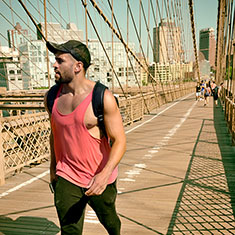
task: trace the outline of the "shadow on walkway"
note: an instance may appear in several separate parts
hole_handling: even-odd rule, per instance
[[[0,216],[0,234],[10,235],[14,235],[37,234],[44,234],[53,235],[57,234],[60,230],[60,228],[54,223],[45,218],[39,217],[23,216],[19,217],[15,220],[12,219],[8,217],[2,216]]]
[[[170,223],[167,234],[235,234],[235,222],[234,220],[235,204],[235,148],[231,144],[231,138],[224,120],[224,114],[221,106],[214,107],[214,120],[208,119],[204,119],[194,148],[189,166]]]

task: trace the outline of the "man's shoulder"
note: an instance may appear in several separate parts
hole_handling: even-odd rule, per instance
[[[44,100],[46,101],[44,103],[46,104],[47,108],[51,114],[52,110],[52,106],[53,108],[54,101],[56,97],[60,87],[60,84],[56,84],[54,85],[46,92]]]

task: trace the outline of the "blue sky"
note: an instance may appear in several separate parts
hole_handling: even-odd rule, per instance
[[[217,8],[218,4],[217,0],[194,0],[194,8],[196,32],[196,39],[198,45],[199,32],[201,29],[210,27],[214,28],[216,34],[217,14]],[[84,9],[80,1],[75,0],[50,0],[51,4],[56,7],[57,11],[60,11],[66,21],[69,21],[69,19],[77,24],[79,29],[85,30],[84,23]],[[12,7],[19,16],[16,16],[15,13],[12,14],[7,5],[0,1],[0,33],[4,35],[6,38],[6,30],[13,26],[2,17],[4,16],[11,22],[21,21],[20,17],[25,20],[33,29],[35,28],[27,17],[25,12],[23,10],[18,1],[3,0],[8,4],[12,3]],[[114,4],[115,12],[118,21],[123,31],[123,37],[126,38],[126,0],[113,0]],[[110,39],[110,31],[101,17],[99,17],[95,9],[89,3],[89,10],[96,25],[96,26],[100,28],[101,36],[103,40]],[[36,10],[40,9],[40,13],[43,15],[43,8],[38,4],[42,1],[31,0],[32,5],[28,1],[24,1],[32,14],[38,22],[43,20],[43,16],[42,18]],[[106,0],[96,0],[97,4],[101,7],[105,15],[111,20],[110,11]],[[137,28],[138,26],[139,0],[129,0],[132,9],[137,22]],[[130,23],[129,34],[130,40],[137,42],[137,37],[134,38],[135,34],[133,25],[130,18]],[[189,21],[185,22],[184,27],[189,27],[185,33],[187,34],[186,41],[190,43],[191,37],[191,26]],[[48,8],[56,14],[58,18],[54,18],[47,12],[48,21],[59,21],[58,15],[48,4]],[[88,24],[88,34],[90,38],[94,38],[96,36],[92,27]],[[185,14],[188,14],[188,0],[182,0],[181,3],[184,7]],[[142,0],[146,14],[148,11],[147,0]],[[6,39],[3,40],[3,38],[1,34],[0,39],[2,45],[7,45]],[[146,32],[142,34],[143,41],[148,39]],[[164,0],[158,0],[160,7],[164,2]],[[142,17],[142,28],[144,31],[144,25],[143,14]],[[153,17],[150,17],[150,22],[151,20],[154,26]],[[145,50],[147,50],[147,43],[145,43]],[[66,23],[62,21],[63,26],[65,27]],[[151,35],[152,37],[152,29],[150,29]],[[31,6],[34,4],[35,9]],[[152,1],[156,5],[156,1]],[[58,2],[60,2],[60,6],[58,6]],[[66,4],[69,3],[69,6]]]
[[[198,38],[200,29],[207,28],[211,27],[214,28],[216,35],[217,23],[218,5],[218,1],[216,0],[194,0],[194,4],[195,20],[195,24],[197,32],[197,40]]]

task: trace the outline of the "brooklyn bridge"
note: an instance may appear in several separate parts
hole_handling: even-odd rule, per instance
[[[46,41],[61,43],[71,39],[82,41],[90,49],[92,64],[87,72],[87,79],[103,83],[117,97],[127,140],[127,149],[119,165],[117,183],[118,196],[116,201],[117,211],[122,224],[121,234],[134,235],[165,234],[235,234],[235,146],[235,103],[234,99],[235,87],[235,76],[233,68],[235,60],[233,56],[234,48],[235,8],[232,0],[210,1],[207,18],[213,17],[211,13],[215,7],[214,29],[210,25],[200,29],[200,12],[197,4],[202,5],[200,9],[208,7],[208,3],[176,0],[121,1],[105,0],[101,1],[87,0],[76,1],[54,0],[13,1],[9,0],[1,0],[0,5],[1,24],[0,29],[0,183],[0,234],[60,234],[60,226],[54,203],[54,196],[49,187],[50,177],[50,151],[49,138],[51,130],[49,117],[44,106],[44,95],[55,82],[53,65],[55,56],[46,49]],[[87,205],[85,216],[83,234],[92,235],[106,234],[94,211]],[[205,88],[210,86],[213,91],[213,83],[218,89],[218,102],[212,94],[205,100]]]

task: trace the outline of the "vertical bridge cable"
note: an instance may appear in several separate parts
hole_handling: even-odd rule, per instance
[[[167,1],[167,5],[165,0],[163,1],[167,18],[167,25],[169,30],[170,42],[171,43],[170,48],[172,50],[174,57],[175,59],[176,57],[176,62],[180,61],[180,67],[182,67],[181,60],[179,54],[180,44],[181,40],[177,32],[178,32],[176,27],[177,27],[176,23],[172,20],[170,11],[169,6],[169,1]],[[171,59],[173,58],[169,58],[169,60]],[[174,22],[174,26],[173,24]],[[177,44],[176,42],[177,40]],[[168,41],[167,43],[169,43]],[[163,9],[162,10],[163,12]]]
[[[147,60],[142,46],[141,43],[140,35],[139,35],[135,22],[133,14],[128,0],[127,1],[128,10],[129,10],[132,21],[136,34],[137,37],[140,45],[140,48],[142,52],[142,54],[144,58],[145,64],[147,64]],[[149,72],[150,71],[146,71],[145,67],[141,64],[140,64],[141,66],[145,71],[151,79],[151,83],[153,88],[154,93],[157,99],[157,96],[156,91],[154,85],[152,81],[155,81],[157,85],[157,82]],[[119,29],[117,21],[116,24],[118,28],[120,35],[121,35],[120,29]],[[139,63],[138,60],[137,62]],[[162,86],[162,83],[161,84]]]
[[[124,97],[127,99],[127,97],[123,89],[121,84],[115,71],[113,68],[113,66],[110,59],[104,46],[97,30],[90,15],[88,11],[86,11],[86,13],[89,18],[92,25],[99,40],[107,58],[110,64],[110,65],[114,71],[115,76],[123,93]],[[87,5],[87,4],[82,0],[83,5],[86,9]]]
[[[217,50],[216,57],[216,81],[219,83],[224,80],[224,72],[222,67],[223,61],[223,49],[224,31],[225,13],[226,9],[226,5],[225,0],[220,0],[219,2],[218,9],[217,34],[217,39],[216,52]]]
[[[139,64],[139,65],[143,67],[146,72],[146,69],[142,64],[135,54],[127,45],[122,37],[108,20],[106,16],[105,16],[101,10],[97,5],[95,1],[91,0],[92,4],[102,17],[109,26],[113,31],[115,34],[123,44],[125,47],[126,51],[131,53],[131,54]],[[102,41],[101,41],[98,33],[89,13],[88,11],[87,13],[89,18],[97,35],[106,55],[108,60],[109,60],[110,65],[113,66],[108,56],[104,47],[103,46]],[[123,93],[125,96],[125,98],[127,98],[119,80],[115,72],[115,75],[118,81]],[[146,102],[144,102],[148,111],[149,113],[149,110],[147,106]],[[85,8],[87,4],[85,4],[83,0],[82,1]]]
[[[30,28],[32,32],[34,32],[33,29],[31,29],[27,23],[17,14],[18,13],[14,11],[13,8],[4,1],[3,1],[6,6],[9,7],[12,13],[14,12],[15,15],[19,17],[22,21],[23,22]],[[15,25],[8,20],[1,12],[0,15],[0,16],[4,18],[14,29]],[[37,47],[31,42],[29,38],[27,38],[23,33],[22,35],[26,40],[27,41],[35,48]],[[38,69],[40,70],[38,71],[44,72],[35,62],[31,60],[31,63]],[[17,67],[27,75],[30,76],[30,74],[20,67],[18,65]],[[31,77],[32,80],[38,85],[40,85],[40,83],[35,79]],[[8,40],[5,36],[0,33],[3,38],[7,41]],[[21,50],[18,49],[18,47],[16,48],[19,53],[21,53]],[[27,59],[29,59],[28,57]],[[13,17],[13,14],[12,15]]]
[[[47,68],[48,80],[48,88],[50,88],[50,76],[51,78],[50,74],[49,61],[49,55],[48,48],[46,48],[46,54],[47,62],[46,60],[47,64]],[[44,0],[44,20],[45,18],[44,23],[45,29],[46,39],[46,41],[48,37],[47,32],[47,21],[46,6],[46,0]]]
[[[132,61],[131,61],[129,56],[128,53],[127,49],[124,45],[125,51],[126,49],[127,59],[128,59],[132,69],[134,73],[134,76],[137,82],[137,84],[138,86],[142,97],[148,113],[150,113],[150,111],[149,110],[145,99],[140,85],[136,75],[134,67]],[[119,25],[114,14],[113,13],[113,18],[118,29],[119,33],[122,39],[121,29],[120,31]],[[108,0],[109,6],[112,10],[112,7],[110,1]]]
[[[22,1],[23,0],[18,0],[21,5],[24,9],[27,14],[37,29],[38,30],[45,41],[46,42],[47,42],[46,38],[39,27],[36,23],[32,16],[31,15]]]
[[[165,54],[163,51],[163,45],[164,44],[165,48],[167,44],[167,39],[166,35],[165,30],[162,24],[159,26],[159,30],[162,30],[163,42],[163,43],[162,45],[160,38],[158,38],[162,57],[164,62],[163,61],[164,66],[167,66],[167,61],[170,61],[170,57],[168,48],[166,48],[166,52],[167,59],[166,61]],[[163,18],[162,15],[158,1],[158,0],[156,2],[156,3],[158,11],[155,13],[159,12],[158,13],[160,19],[160,23],[161,22]],[[161,80],[160,78],[160,83],[162,87],[163,92],[165,93],[163,85]],[[155,19],[155,24],[157,29],[157,23]],[[162,10],[163,12],[163,8],[162,6]],[[160,72],[158,71],[157,71],[158,73]]]
[[[27,75],[30,76],[30,74],[19,66],[20,65],[16,65],[16,67],[20,69],[22,71]],[[0,13],[0,16],[4,18],[6,21],[14,27],[14,26],[4,15]],[[39,67],[32,61],[31,61],[35,66],[36,67],[43,72],[43,70]],[[8,40],[1,32],[0,34],[2,37],[3,38],[7,41]],[[40,83],[35,79],[32,80],[37,84],[40,85]],[[2,53],[6,58],[7,56],[6,54],[2,52]],[[17,47],[17,51],[20,53],[21,52]],[[30,41],[28,40],[30,39],[26,38],[27,41]]]
[[[196,68],[198,77],[198,81],[200,81],[199,65],[198,61],[197,48],[196,42],[195,29],[194,19],[193,6],[193,0],[190,0],[188,1],[189,5],[190,12],[191,26],[192,33],[194,48],[194,52],[196,64]]]
[[[224,56],[226,59],[227,68],[228,86],[228,90],[231,94],[232,83],[232,79],[229,77],[233,75],[232,70],[230,73],[231,57],[231,53],[233,41],[233,28],[231,23],[232,21],[232,17],[233,1],[229,0],[228,6],[227,9],[226,25],[226,29],[224,43],[225,47],[224,45],[225,50],[224,52]],[[227,48],[227,52],[226,50]],[[228,61],[227,59],[228,57]],[[233,23],[234,25],[234,22]]]
[[[108,25],[113,31],[115,34],[124,45],[128,51],[128,52],[132,53],[131,54],[135,59],[140,66],[147,72],[148,72],[141,62],[137,57],[133,51],[129,48],[124,40],[121,36],[113,26],[108,20],[106,16],[102,13],[101,9],[99,9],[95,1],[94,0],[90,0],[92,4],[102,17]],[[84,0],[82,0],[83,5],[85,6]],[[152,79],[156,81],[152,75],[151,74]]]
[[[235,55],[235,10],[234,8],[233,19],[233,24],[232,31],[233,29],[232,36],[232,40],[231,38],[233,49],[233,55]],[[231,87],[233,96],[235,97],[235,73],[233,72],[232,73],[232,82]],[[235,56],[233,56],[233,71],[234,71],[235,67]],[[235,103],[235,101],[233,98],[233,102]]]

